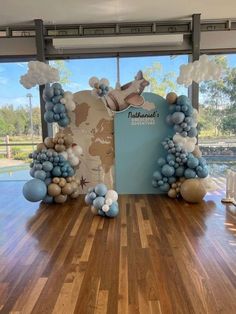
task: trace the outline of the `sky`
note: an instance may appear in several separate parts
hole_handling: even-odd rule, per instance
[[[91,89],[88,84],[89,79],[93,76],[97,76],[99,78],[105,77],[110,81],[110,85],[114,87],[117,80],[117,62],[116,58],[100,58],[98,59],[82,59],[65,61],[66,65],[72,73],[70,77],[70,83],[63,86],[64,90],[69,90],[73,92],[86,89]],[[27,92],[33,94],[32,102],[33,106],[39,106],[39,96],[38,87],[31,88],[30,90],[25,89],[19,82],[20,76],[26,74],[27,70],[27,62],[17,62],[13,63],[0,63],[0,106],[7,104],[12,104],[16,107],[28,104]],[[139,70],[144,70],[156,62],[160,62],[162,65],[163,73],[174,72],[178,75],[180,65],[188,63],[188,59],[187,55],[174,56],[176,57],[165,56],[120,58],[120,78],[121,84],[131,81]],[[229,65],[233,67],[236,66],[236,54],[228,56]],[[184,86],[180,90],[184,92]]]

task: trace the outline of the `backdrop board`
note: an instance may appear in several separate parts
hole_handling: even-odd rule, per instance
[[[161,143],[165,137],[173,135],[173,130],[166,122],[166,117],[169,112],[168,106],[170,106],[164,98],[158,95],[151,93],[144,93],[141,95],[145,98],[145,103],[144,107],[148,109],[130,107],[124,111],[115,115],[115,167],[116,189],[119,194],[161,194],[162,192],[158,189],[154,189],[151,184],[153,171],[158,168],[157,163],[157,159],[160,157],[166,157],[166,153],[162,147]]]

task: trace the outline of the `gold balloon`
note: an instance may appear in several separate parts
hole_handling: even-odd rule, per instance
[[[62,152],[66,150],[64,149],[66,149],[64,145],[56,144],[55,146],[55,150],[58,152]]]
[[[61,194],[61,188],[57,185],[58,184],[52,183],[48,185],[48,194],[51,196],[55,197]]]
[[[77,190],[73,192],[70,196],[72,198],[77,198],[80,194],[79,189],[77,189]]]
[[[47,137],[44,139],[44,144],[45,144],[47,148],[54,148],[53,138]]]
[[[66,180],[68,183],[72,182],[72,177],[67,177]]]
[[[183,182],[181,186],[180,191],[181,195],[185,201],[192,203],[200,203],[206,194],[206,190],[201,182],[198,178],[193,178],[195,179],[188,179]]]
[[[66,184],[66,180],[64,178],[60,178],[59,186],[62,187],[64,187]]]
[[[169,104],[173,104],[176,103],[177,98],[177,94],[173,92],[171,92],[167,94],[166,99]]]
[[[72,180],[71,185],[74,192],[78,187],[77,183],[74,181],[73,182]]]
[[[58,184],[60,182],[60,178],[56,177],[54,177],[52,181],[54,181],[52,182]]]
[[[64,144],[64,139],[60,138],[58,140],[58,144],[60,144],[60,145]]]
[[[73,191],[72,185],[70,183],[66,183],[66,184],[62,189],[62,194],[66,195],[70,195]]]
[[[177,193],[175,189],[170,189],[168,192],[168,196],[171,198],[176,198],[177,197]]]
[[[61,194],[59,195],[55,197],[54,196],[54,201],[57,203],[62,203],[66,202],[67,198],[67,195],[63,195]]]
[[[46,145],[45,147],[44,143],[40,143],[36,145],[38,146],[37,147],[36,151],[39,152],[43,150],[44,149],[46,149]]]
[[[194,156],[199,158],[202,157],[202,152],[200,150],[198,145],[195,145],[195,147],[192,153]]]
[[[68,146],[72,145],[73,141],[73,139],[71,135],[65,135],[64,138],[64,143],[67,147]]]

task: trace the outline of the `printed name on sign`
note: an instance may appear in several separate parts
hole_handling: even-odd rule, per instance
[[[130,123],[132,126],[143,125],[155,125],[156,119],[157,118],[159,117],[159,113],[156,111],[155,111],[151,113],[143,113],[139,111],[140,112],[133,112],[129,111],[128,114],[128,119],[130,119]]]

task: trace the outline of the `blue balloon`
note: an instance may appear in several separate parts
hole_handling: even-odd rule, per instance
[[[197,176],[200,178],[204,178],[208,176],[208,169],[205,165],[202,169],[198,170],[197,171]]]
[[[164,183],[164,181],[162,180],[160,180],[157,182],[159,186],[162,186]]]
[[[75,173],[74,169],[72,168],[71,167],[68,171],[68,175],[71,176],[73,176]]]
[[[55,121],[58,122],[60,119],[60,115],[59,114],[55,114],[55,112],[53,116]]]
[[[43,93],[44,97],[48,99],[50,99],[54,96],[54,92],[53,88],[48,85],[46,85],[44,90]]]
[[[48,195],[46,195],[44,199],[42,201],[45,203],[49,204],[53,203],[53,199],[54,200],[52,196]]]
[[[46,179],[46,172],[43,170],[37,170],[36,172],[35,170],[34,176],[35,178],[43,181]]]
[[[54,89],[62,89],[62,85],[59,83],[53,83],[51,87]]]
[[[117,204],[117,203],[114,202],[114,204],[113,202],[109,208],[109,210],[105,213],[106,215],[107,216],[111,218],[113,218],[117,216],[119,212],[119,208]]]
[[[166,158],[168,162],[171,161],[175,161],[175,156],[172,154],[168,154]]]
[[[189,106],[187,111],[185,113],[186,116],[191,116],[193,112],[193,110],[192,106]]]
[[[49,101],[45,103],[45,107],[46,111],[52,111],[54,104],[51,102]]]
[[[172,122],[176,124],[180,124],[184,121],[185,115],[184,113],[180,112],[176,112],[172,114]]]
[[[62,97],[63,96],[55,96],[50,100],[55,104],[59,103],[59,102]]]
[[[37,170],[42,170],[43,167],[42,164],[35,164],[34,169]]]
[[[58,96],[61,95],[61,89],[55,88],[54,89],[54,95]]]
[[[102,207],[105,203],[105,198],[101,196],[97,197],[97,198],[93,200],[93,206],[97,209],[102,209]]]
[[[30,171],[30,176],[34,178],[35,171],[34,168],[31,168]]]
[[[193,157],[192,158],[188,158],[187,163],[188,168],[195,169],[199,164],[199,160],[197,158]]]
[[[59,166],[55,166],[57,167],[54,167],[52,171],[52,175],[55,177],[60,177],[61,175],[61,171]]]
[[[197,177],[196,176],[196,172],[192,169],[188,168],[184,171],[184,177],[188,179],[193,178]]]
[[[46,111],[44,114],[44,120],[49,123],[55,122],[54,121],[54,113],[51,111]]]
[[[173,175],[175,172],[175,168],[167,164],[163,166],[161,170],[161,171],[164,176],[169,177],[173,176]]]
[[[158,186],[158,184],[156,180],[154,178],[152,181],[152,186],[155,188],[159,187]]]
[[[89,198],[93,200],[97,197],[96,193],[95,192],[91,192],[90,194],[89,192]]]
[[[182,177],[184,174],[184,170],[185,170],[183,166],[179,166],[177,169],[176,167],[175,174],[177,177]]]
[[[101,209],[98,209],[98,215],[104,217],[106,217],[105,211],[104,213]]]
[[[171,184],[176,182],[176,178],[174,177],[169,177],[168,179],[168,183]]]
[[[95,193],[99,196],[105,196],[105,193],[106,195],[108,189],[107,188],[105,184],[101,183],[99,185],[98,183],[95,187]]]
[[[49,178],[44,179],[46,180],[44,181],[47,186],[52,182],[52,179],[48,177]]]
[[[47,192],[47,187],[45,183],[41,180],[37,179],[32,179],[24,184],[23,189],[23,194],[25,198],[29,201],[33,202],[37,202],[41,200],[46,196]]]
[[[162,192],[168,192],[170,188],[170,185],[168,183],[164,183],[163,185],[159,187]]]
[[[191,137],[196,137],[198,133],[197,129],[195,128],[197,127],[191,127],[189,131],[188,132],[188,136]]]
[[[92,205],[93,204],[93,200],[89,197],[89,194],[86,194],[85,199],[85,203],[88,205]]]
[[[159,171],[155,171],[153,174],[153,179],[157,181],[161,180],[162,178],[162,176],[160,172]]]
[[[189,98],[188,97],[184,95],[180,95],[177,99],[177,104],[180,105],[184,105],[191,106],[191,102]]]
[[[58,125],[62,127],[66,127],[69,123],[70,121],[68,117],[64,117],[66,118],[61,119],[58,121]]]
[[[178,112],[182,111],[181,110],[181,106],[177,105],[175,107],[175,111]]]
[[[199,159],[199,164],[203,166],[205,166],[207,163],[205,158],[201,157]]]
[[[53,168],[53,164],[49,161],[45,161],[44,163],[43,161],[42,167],[44,171],[51,171]]]
[[[53,108],[54,113],[58,114],[65,113],[65,106],[64,105],[60,103],[56,103]]]
[[[166,165],[166,160],[164,158],[160,157],[161,158],[158,158],[157,162],[160,167],[164,165],[165,163]]]

